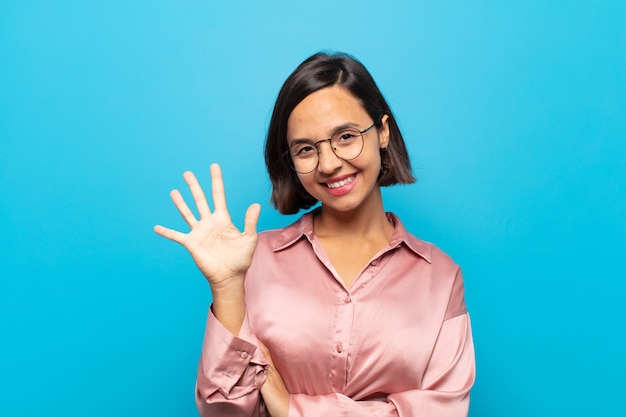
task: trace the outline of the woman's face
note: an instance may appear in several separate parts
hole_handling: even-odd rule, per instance
[[[381,167],[380,148],[386,147],[389,139],[388,116],[384,115],[382,119],[382,126],[378,129],[374,127],[363,134],[363,151],[354,159],[347,161],[335,156],[328,141],[318,143],[319,161],[316,169],[306,174],[298,174],[298,178],[306,191],[328,208],[343,212],[351,211],[372,204],[381,204],[377,181]],[[335,85],[317,91],[309,95],[296,106],[288,119],[287,132],[288,147],[296,141],[306,140],[314,143],[330,137],[339,129],[347,125],[362,131],[371,126],[374,122],[365,110],[358,99],[342,86]]]

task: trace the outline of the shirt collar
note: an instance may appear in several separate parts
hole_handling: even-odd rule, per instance
[[[394,226],[394,230],[391,238],[387,246],[386,250],[397,248],[403,243],[412,251],[430,263],[432,256],[432,245],[429,244],[419,239],[407,232],[399,218],[394,214],[388,211],[387,216]],[[285,249],[298,241],[304,236],[311,242],[313,241],[313,215],[316,210],[313,210],[300,217],[297,221],[283,229],[274,244],[273,249],[276,252]]]

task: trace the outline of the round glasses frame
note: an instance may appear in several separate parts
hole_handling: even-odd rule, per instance
[[[290,166],[293,170],[300,174],[307,174],[314,171],[319,165],[319,157],[320,151],[319,144],[325,142],[329,142],[333,154],[344,161],[348,161],[356,159],[362,152],[364,148],[364,139],[363,135],[372,129],[375,125],[375,123],[363,130],[353,129],[342,129],[333,134],[331,138],[324,139],[313,142],[307,142],[307,145],[316,147],[316,162],[312,169],[306,171],[298,170],[292,154],[291,151],[294,145],[291,146],[290,149],[284,152],[283,156],[287,158]],[[338,141],[342,134],[346,134],[346,131],[351,131],[360,135],[361,139],[359,152],[357,152],[355,156],[348,158],[343,157],[337,154],[337,146],[333,146],[334,142]]]

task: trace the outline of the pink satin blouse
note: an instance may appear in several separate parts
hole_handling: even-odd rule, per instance
[[[245,285],[247,315],[239,335],[233,336],[209,313],[197,378],[196,401],[202,416],[267,416],[259,389],[263,383],[266,361],[257,344],[258,339],[267,346],[290,394],[289,416],[323,417],[340,416],[460,417],[468,414],[469,394],[475,375],[474,351],[469,317],[465,307],[463,280],[459,267],[438,248],[409,234],[395,215],[387,214],[394,225],[394,232],[388,245],[375,256],[350,287],[346,288],[335,272],[313,231],[312,214],[307,213],[288,228],[261,232],[252,265],[247,274]]]

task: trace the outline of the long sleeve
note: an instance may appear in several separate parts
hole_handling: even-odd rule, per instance
[[[289,417],[323,417],[330,416],[373,417],[457,417],[467,416],[469,404],[469,392],[474,380],[475,372],[474,351],[469,317],[467,313],[446,320],[443,325],[424,377],[422,388],[393,393],[378,400],[356,401],[338,393],[314,396],[299,394],[291,395]]]
[[[259,391],[264,381],[264,372],[267,362],[258,348],[256,337],[251,333],[246,319],[238,336],[234,336],[224,328],[211,312],[209,312],[197,376],[196,389],[196,402],[201,415],[206,417],[213,416],[253,417],[266,415]]]

